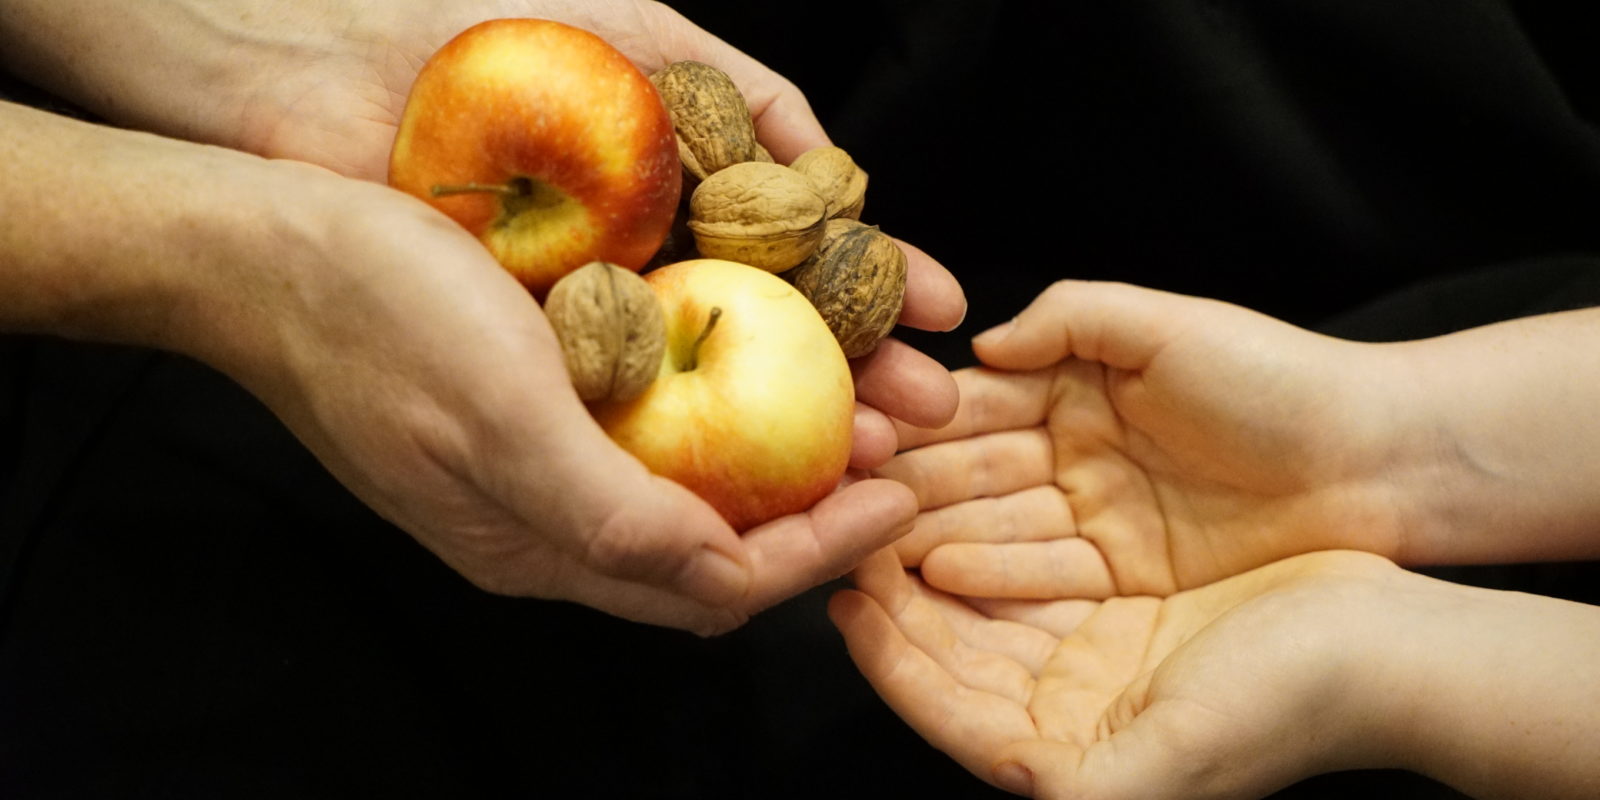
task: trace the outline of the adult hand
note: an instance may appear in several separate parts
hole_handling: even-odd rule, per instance
[[[1236,306],[1120,285],[1068,281],[1050,287],[1011,323],[977,337],[973,349],[988,367],[959,372],[960,407],[952,424],[936,430],[901,429],[902,453],[875,474],[903,481],[917,492],[922,510],[913,533],[895,545],[903,560],[936,586],[964,594],[1025,598],[1165,595],[1230,576],[1290,555],[1322,549],[1358,549],[1397,558],[1409,524],[1408,491],[1432,473],[1431,442],[1410,432],[1431,430],[1405,416],[1416,386],[1409,371],[1384,348],[1322,337]]]
[[[860,590],[839,592],[830,603],[829,614],[845,637],[852,659],[884,700],[922,736],[980,778],[1007,790],[1034,797],[1103,800],[1260,797],[1309,775],[1348,768],[1402,765],[1385,713],[1405,700],[1385,695],[1391,666],[1383,646],[1395,642],[1390,608],[1413,600],[1407,573],[1373,555],[1339,551],[1303,555],[1171,597],[1023,601],[962,598],[935,591],[902,568],[887,551],[868,560],[855,573]]]
[[[708,505],[678,485],[653,475],[606,437],[571,389],[554,335],[530,296],[467,233],[423,204],[378,186],[333,179],[320,189],[328,203],[362,209],[327,229],[293,280],[251,285],[252,317],[245,309],[227,318],[252,333],[252,344],[241,353],[237,337],[215,359],[268,403],[335,474],[375,510],[400,525],[474,583],[498,593],[570,599],[624,617],[708,632],[730,630],[756,611],[845,572],[866,553],[902,532],[914,509],[908,491],[883,480],[855,482],[810,509],[737,536]]]
[[[829,141],[800,90],[793,83],[659,3],[628,0],[476,0],[443,4],[421,0],[285,0],[266,7],[253,0],[166,0],[130,7],[101,0],[18,0],[8,19],[0,19],[0,39],[8,35],[19,44],[7,58],[15,68],[113,120],[172,135],[317,164],[352,177],[383,182],[390,148],[410,87],[423,62],[455,34],[485,19],[521,16],[551,18],[589,30],[608,40],[648,73],[685,58],[713,64],[729,74],[748,100],[762,143],[782,162]],[[894,339],[855,363],[858,405],[853,467],[876,467],[897,449],[890,417],[925,427],[947,422],[956,405],[955,386],[935,361]],[[927,330],[950,330],[965,314],[964,293],[949,272],[917,247],[902,243],[909,262],[902,325]]]
[[[626,618],[710,633],[727,630],[763,608],[838,575],[904,531],[915,511],[910,491],[887,480],[854,481],[809,510],[737,535],[710,507],[682,487],[650,474],[602,432],[569,385],[557,340],[531,297],[468,233],[420,201],[377,184],[349,180],[320,168],[79,123],[0,103],[0,176],[13,191],[0,202],[12,224],[0,232],[0,326],[162,347],[193,356],[227,373],[263,400],[345,485],[377,512],[400,526],[473,583],[499,593],[572,600]],[[68,224],[89,215],[95,226]]]
[[[594,32],[613,44],[648,74],[679,60],[702,60],[728,73],[748,101],[760,141],[783,163],[829,141],[801,91],[791,82],[659,3],[624,0],[581,2],[538,0],[492,0],[441,5],[415,0],[403,3],[337,3],[338,36],[309,51],[304,47],[251,91],[235,139],[246,149],[266,155],[312,161],[356,177],[382,181],[390,148],[407,93],[420,65],[453,35],[484,19],[529,15],[554,19]],[[858,407],[853,467],[873,467],[888,459],[897,448],[890,416],[921,426],[944,424],[955,410],[955,387],[933,360],[895,340],[885,342],[878,352],[854,362]],[[916,247],[904,242],[908,274],[901,324],[925,330],[950,330],[959,324],[965,313],[965,297],[947,269]]]
[[[208,124],[212,136],[249,151],[321,164],[342,174],[379,182],[385,180],[389,151],[410,87],[423,63],[456,34],[486,19],[533,17],[557,20],[587,30],[610,42],[647,74],[678,60],[698,60],[718,67],[732,78],[746,98],[760,138],[776,158],[785,162],[829,140],[802,93],[793,83],[660,3],[629,0],[474,0],[444,4],[422,0],[375,2],[368,0],[290,0],[272,13],[252,20],[256,34],[277,50],[270,69],[254,69],[234,81],[236,114]],[[189,6],[191,0],[168,0]]]

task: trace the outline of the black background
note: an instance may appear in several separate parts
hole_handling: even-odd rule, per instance
[[[714,641],[622,623],[583,608],[482,595],[347,496],[250,396],[204,367],[167,354],[8,336],[0,342],[0,716],[0,795],[7,797],[795,797],[1001,797],[924,744],[885,709],[853,669],[821,609],[831,586],[811,592]],[[1013,315],[1051,281],[1067,277],[1122,280],[1235,301],[1296,322],[1363,339],[1407,338],[1600,299],[1596,268],[1600,149],[1594,132],[1596,52],[1557,4],[1356,0],[1057,3],[858,0],[799,4],[673,3],[688,16],[796,81],[833,135],[872,175],[864,218],[930,251],[962,279],[972,310],[956,334],[902,333],[952,367],[971,363],[966,337]],[[1589,565],[1439,571],[1461,579],[1597,600]],[[1310,779],[1281,797],[1333,797],[1356,791],[1420,797],[1458,796],[1405,773],[1355,773]]]

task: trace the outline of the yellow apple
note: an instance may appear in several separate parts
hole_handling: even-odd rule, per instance
[[[653,84],[625,56],[596,35],[561,23],[534,19],[494,19],[473,26],[450,40],[425,63],[409,93],[390,158],[389,183],[432,204],[480,238],[497,259],[536,295],[542,296],[560,277],[591,261],[607,261],[638,272],[659,248],[672,223],[681,189],[681,170],[672,120]]]
[[[834,489],[845,472],[851,447],[854,406],[853,378],[841,347],[813,305],[781,278],[757,268],[729,261],[702,259],[671,264],[644,275],[662,303],[669,341],[658,376],[644,394],[630,401],[598,403],[590,409],[610,437],[656,473],[688,487],[714,507],[737,530],[742,531],[784,515],[805,510]]]

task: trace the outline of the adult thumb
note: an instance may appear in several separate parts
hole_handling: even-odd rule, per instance
[[[685,59],[700,61],[719,68],[736,84],[747,103],[760,141],[780,163],[788,163],[807,150],[829,144],[830,140],[802,91],[794,83],[739,49],[688,20],[681,13],[661,3],[646,3],[638,6],[647,27],[659,45],[661,58],[668,62]]]
[[[748,590],[751,568],[740,538],[712,507],[685,487],[649,472],[642,463],[613,443],[574,401],[564,414],[548,403],[538,439],[514,450],[515,455],[494,460],[486,485],[498,488],[499,498],[534,529],[543,531],[552,545],[567,552],[593,572],[606,577],[656,587],[716,607],[739,600]]]

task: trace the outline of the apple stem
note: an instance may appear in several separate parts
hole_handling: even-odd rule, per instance
[[[430,188],[431,195],[435,197],[472,193],[492,193],[507,196],[514,196],[526,194],[528,189],[524,186],[514,182],[507,184],[488,184],[470,183],[458,185],[435,185]]]
[[[692,345],[685,371],[692,371],[698,367],[698,356],[701,345],[707,339],[720,318],[723,310],[719,307],[711,307],[706,324]]]

